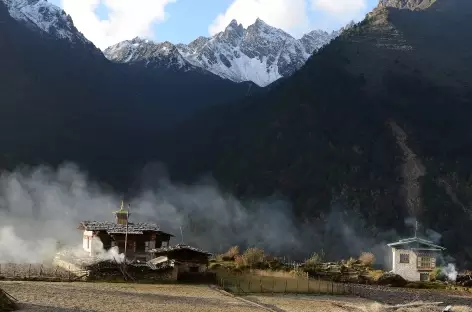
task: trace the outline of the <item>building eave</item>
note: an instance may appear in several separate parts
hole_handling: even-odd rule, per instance
[[[178,244],[174,246],[173,246],[157,248],[149,250],[148,252],[157,255],[161,255],[166,254],[170,252],[185,250],[199,254],[207,256],[212,256],[212,253],[193,247],[186,245]]]
[[[394,248],[397,246],[405,246],[416,243],[417,244],[421,244],[427,246],[428,246],[434,249],[445,250],[446,248],[435,244],[430,241],[423,239],[415,237],[414,238],[410,238],[399,240],[399,241],[387,244],[388,247]],[[414,247],[413,247],[409,249],[415,249]],[[416,249],[420,249],[421,248],[416,248]]]

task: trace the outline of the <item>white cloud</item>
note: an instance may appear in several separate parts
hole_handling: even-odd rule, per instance
[[[210,34],[213,35],[225,29],[232,19],[235,19],[246,27],[252,24],[259,17],[267,23],[272,26],[280,28],[292,34],[307,30],[309,26],[309,24],[306,0],[234,0],[232,4],[228,7],[226,11],[218,16],[209,27]]]
[[[146,37],[152,36],[152,24],[164,21],[166,17],[165,6],[177,0],[62,0],[61,3],[64,10],[73,17],[75,26],[90,40],[97,46],[102,49],[121,41],[133,38],[137,36]],[[100,5],[105,6],[108,12],[108,16],[103,20],[94,12]]]
[[[311,6],[313,10],[318,10],[323,11],[328,14],[335,18],[343,18],[347,16],[355,16],[366,9],[367,5],[367,0],[311,0]]]

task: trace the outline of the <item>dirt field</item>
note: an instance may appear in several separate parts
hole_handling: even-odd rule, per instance
[[[322,296],[294,295],[252,295],[239,298],[227,295],[223,292],[206,286],[174,285],[155,285],[112,283],[68,283],[50,282],[0,281],[0,287],[20,301],[21,308],[20,312],[103,312],[107,311],[121,312],[137,311],[141,312],[152,311],[174,312],[223,311],[260,311],[293,312],[355,312],[359,311],[370,312],[381,312],[386,311],[381,305],[370,300],[350,297]],[[441,309],[405,309],[388,311],[417,312],[428,311],[441,311]],[[472,310],[468,309],[463,311],[472,312]]]
[[[368,301],[359,299],[339,298],[332,297],[327,300],[323,297],[273,298],[262,296],[249,296],[246,300],[228,296],[207,286],[167,285],[140,285],[132,284],[80,283],[17,282],[5,282],[0,282],[0,286],[20,301],[23,308],[19,311],[56,312],[91,312],[112,311],[116,312],[143,311],[171,311],[176,312],[183,311],[187,312],[210,311],[284,311],[291,312],[318,311],[322,312],[326,311],[341,312],[353,310],[341,308],[344,304],[362,306]],[[272,302],[271,306],[267,306],[268,301]]]

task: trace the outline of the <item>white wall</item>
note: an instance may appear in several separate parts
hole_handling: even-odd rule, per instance
[[[91,231],[84,231],[83,234],[83,249],[88,252],[91,253],[92,249],[92,242],[93,232]]]
[[[395,267],[394,273],[400,275],[405,279],[409,281],[420,281],[420,274],[417,270],[417,256],[415,252],[411,250],[400,249],[396,249],[394,253],[395,257],[393,260]],[[404,263],[400,263],[400,254],[409,254],[409,264]]]
[[[418,271],[417,265],[418,257],[418,253],[414,250],[402,249],[398,249],[392,248],[392,257],[393,262],[392,269],[393,273],[397,274],[401,276],[405,279],[409,281],[420,281],[420,273],[428,273],[433,270],[424,270]],[[400,254],[409,254],[409,263],[400,263]]]
[[[394,265],[394,269],[393,273],[397,274],[409,281],[420,281],[420,274],[417,269],[417,264],[418,258],[415,252],[411,250],[405,249],[395,249],[393,261]],[[406,254],[410,255],[410,263],[400,263],[400,254]]]

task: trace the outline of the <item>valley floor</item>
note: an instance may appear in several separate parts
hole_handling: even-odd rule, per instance
[[[194,312],[203,311],[266,311],[289,312],[303,312],[320,311],[345,312],[356,311],[377,312],[384,311],[384,307],[372,300],[350,297],[287,295],[253,295],[241,297],[234,297],[207,286],[202,286],[159,284],[89,283],[76,282],[72,283],[48,282],[2,281],[0,287],[20,301],[20,312],[34,311],[39,312],[67,312],[144,311],[176,311]],[[397,301],[403,297],[400,293],[392,292],[389,299],[381,297],[386,294],[377,293],[379,301]],[[432,292],[430,297],[431,301],[443,301],[437,299],[447,299],[435,297],[440,293]],[[459,305],[468,305],[469,298],[463,297]],[[401,309],[400,311],[424,311],[417,309]],[[365,289],[371,294],[374,289]],[[398,300],[392,300],[394,296]],[[451,295],[449,300],[455,296]]]
[[[108,283],[70,283],[48,282],[5,282],[0,282],[0,287],[16,298],[21,304],[20,312],[27,312],[31,311],[40,312],[99,312],[112,311],[116,312],[143,311],[168,311],[176,312],[183,311],[188,312],[209,311],[236,311],[240,312],[251,311],[281,311],[285,312],[324,311],[342,312],[349,311],[355,306],[363,307],[371,305],[373,302],[361,299],[353,298],[320,297],[268,296],[250,296],[243,298],[232,297],[206,286],[172,285],[155,285]]]

